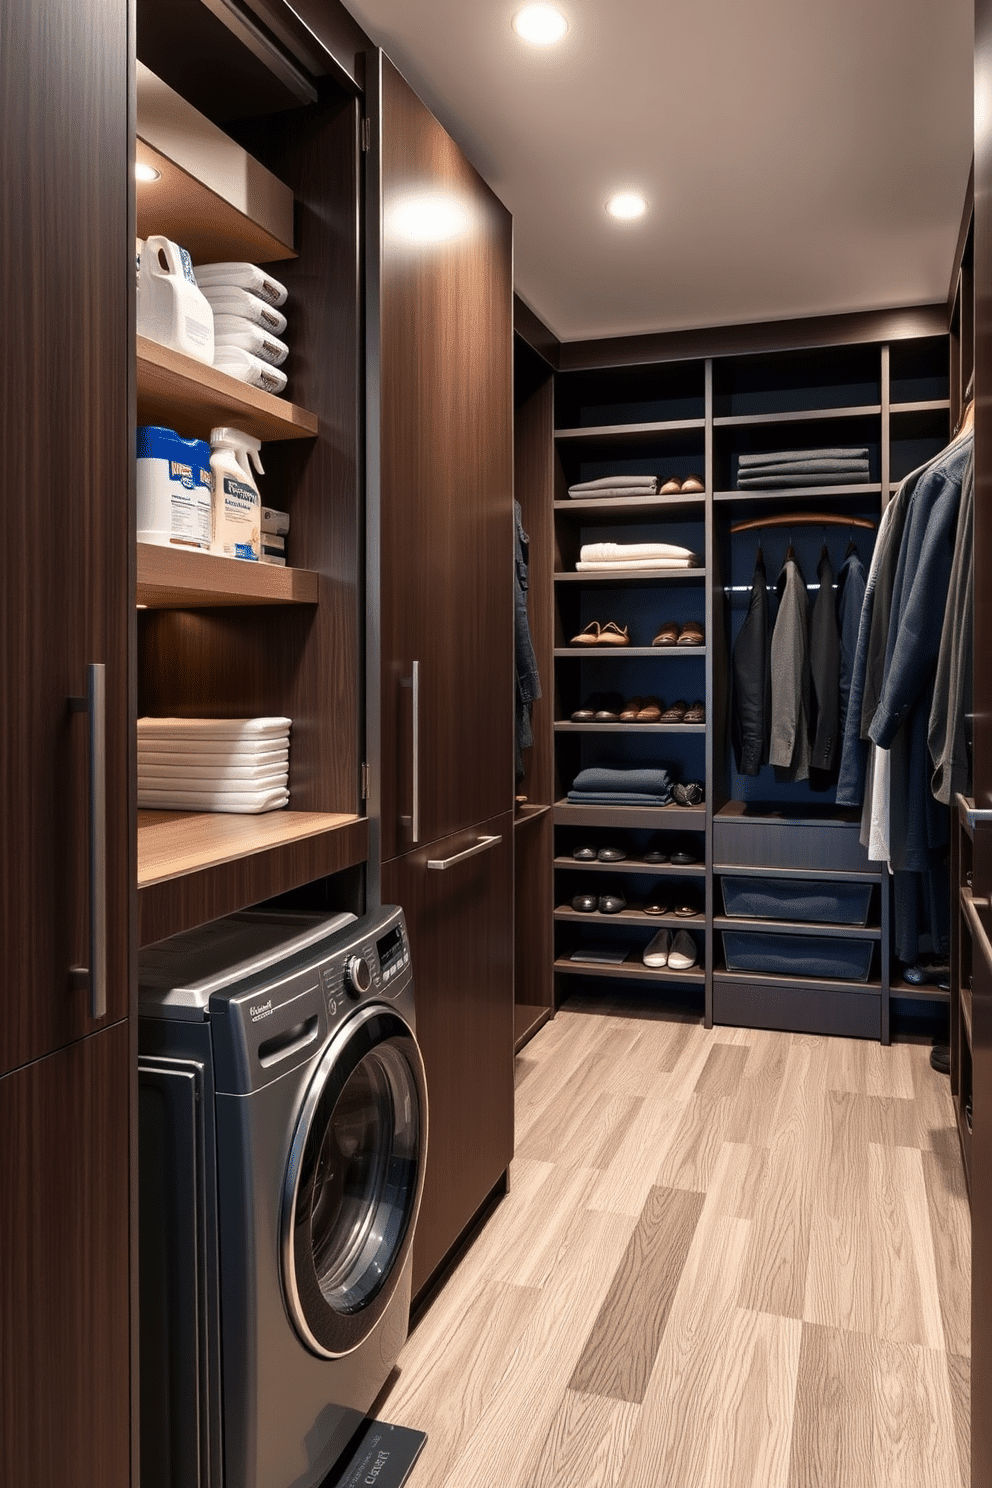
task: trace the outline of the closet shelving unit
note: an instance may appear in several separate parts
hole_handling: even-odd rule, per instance
[[[263,502],[290,511],[289,564],[282,568],[139,544],[136,563],[138,715],[229,716],[284,714],[292,719],[289,808],[261,816],[139,810],[137,830],[139,945],[365,862],[368,824],[360,813],[359,654],[359,505],[358,102],[344,90],[328,85],[320,104],[241,124],[231,147],[244,155],[247,176],[256,169],[246,149],[295,194],[296,243],[280,238],[200,177],[195,153],[174,158],[138,139],[137,154],[161,172],[159,181],[137,184],[138,235],[165,233],[190,251],[194,263],[237,260],[272,263],[288,287],[289,396],[278,398],[141,337],[136,360],[137,422],[162,423],[186,437],[207,438],[215,424],[232,424],[261,439],[266,473],[260,480]],[[181,91],[181,76],[165,79]]]
[[[554,666],[556,1000],[566,995],[573,977],[643,981],[670,995],[694,1000],[708,1022],[786,1028],[890,1039],[890,998],[940,1000],[941,993],[900,982],[890,950],[889,884],[859,843],[860,813],[835,806],[833,785],[781,784],[767,766],[755,780],[737,776],[730,746],[731,651],[745,612],[759,533],[731,534],[737,522],[771,515],[782,523],[760,535],[771,587],[791,541],[808,584],[814,583],[821,544],[826,539],[836,576],[850,534],[867,568],[874,539],[872,528],[902,478],[948,442],[951,410],[946,323],[936,309],[911,315],[806,323],[808,345],[793,330],[781,350],[757,332],[751,344],[716,355],[664,355],[616,364],[621,352],[589,342],[570,350],[556,379],[555,448]],[[723,913],[722,879],[726,876],[866,884],[872,889],[866,926],[738,919]],[[733,971],[724,960],[723,931],[801,934],[813,944],[843,940],[872,947],[867,981]],[[566,801],[571,778],[608,751],[613,760],[671,765],[675,779],[703,779],[707,803],[699,809],[585,806]],[[868,446],[871,476],[864,482],[761,491],[736,489],[737,456],[751,451],[835,446]],[[668,540],[699,551],[705,566],[671,575],[599,576],[574,571],[582,542]],[[574,725],[569,716],[595,690],[706,701],[705,726]],[[645,472],[668,477],[703,476],[704,494],[602,501],[569,499],[566,490],[574,481]],[[690,929],[698,942],[700,963],[688,973],[649,970],[639,961],[645,944],[661,926]],[[635,907],[650,891],[679,885],[700,895],[700,914],[693,919],[643,915]],[[630,648],[573,647],[569,640],[593,619],[630,624]],[[649,644],[660,621],[702,620],[706,644],[699,648],[654,648]],[[617,915],[575,912],[571,896],[623,885],[630,909]],[[589,937],[630,947],[621,967],[570,959],[575,948]],[[696,850],[693,867],[647,866],[639,856],[653,840]],[[621,845],[629,856],[618,864],[576,862],[571,851],[583,842]],[[788,526],[790,510],[853,519],[842,526]]]

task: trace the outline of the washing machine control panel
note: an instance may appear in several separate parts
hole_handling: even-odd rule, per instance
[[[342,1010],[342,1004],[367,996],[395,997],[408,982],[411,974],[409,944],[404,920],[397,914],[396,918],[383,929],[381,935],[356,940],[320,967],[320,980],[329,1016],[334,1019]]]

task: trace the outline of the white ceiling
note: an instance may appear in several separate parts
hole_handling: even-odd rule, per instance
[[[349,8],[414,86],[514,215],[516,291],[562,340],[936,302],[946,297],[972,151],[972,0],[559,0],[571,26],[563,44],[543,52],[523,45],[509,26],[519,0],[345,0]],[[615,224],[603,211],[608,194],[630,184],[649,197],[649,213],[635,223]]]

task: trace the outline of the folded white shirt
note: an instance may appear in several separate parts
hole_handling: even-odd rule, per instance
[[[181,810],[254,814],[282,808],[288,804],[290,791],[280,788],[243,792],[205,791],[201,792],[165,789],[155,790],[139,787],[137,801],[138,807],[144,809]]]
[[[139,772],[147,766],[173,766],[187,773],[194,770],[197,774],[226,773],[243,769],[253,771],[288,766],[289,748],[250,750],[239,749],[235,751],[218,750],[210,752],[142,748],[139,743],[137,755]]]
[[[583,544],[580,549],[580,560],[585,563],[627,562],[646,559],[688,559],[695,563],[699,562],[698,556],[685,547],[656,542],[622,544],[609,542]]]
[[[694,555],[690,558],[663,558],[645,559],[617,562],[576,562],[576,571],[584,571],[619,572],[639,570],[683,570],[699,567],[698,559]]]
[[[178,765],[157,765],[139,761],[137,776],[139,788],[146,785],[152,788],[161,788],[166,785],[187,789],[225,789],[248,790],[275,785],[286,786],[288,781],[288,767],[286,763],[254,769],[249,767],[239,767],[233,770],[217,770],[212,768],[194,767],[184,768]]]
[[[185,743],[194,742],[198,745],[208,740],[253,742],[258,739],[288,736],[292,722],[290,718],[277,716],[240,719],[157,717],[148,716],[137,719],[138,742],[169,737]]]

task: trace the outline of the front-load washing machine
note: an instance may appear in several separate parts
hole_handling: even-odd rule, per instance
[[[411,1247],[423,1182],[427,1136],[427,1090],[415,1033],[412,967],[402,910],[388,907],[364,918],[256,913],[234,915],[141,952],[139,986],[141,1488],[314,1488],[329,1474],[384,1385],[408,1333]]]

